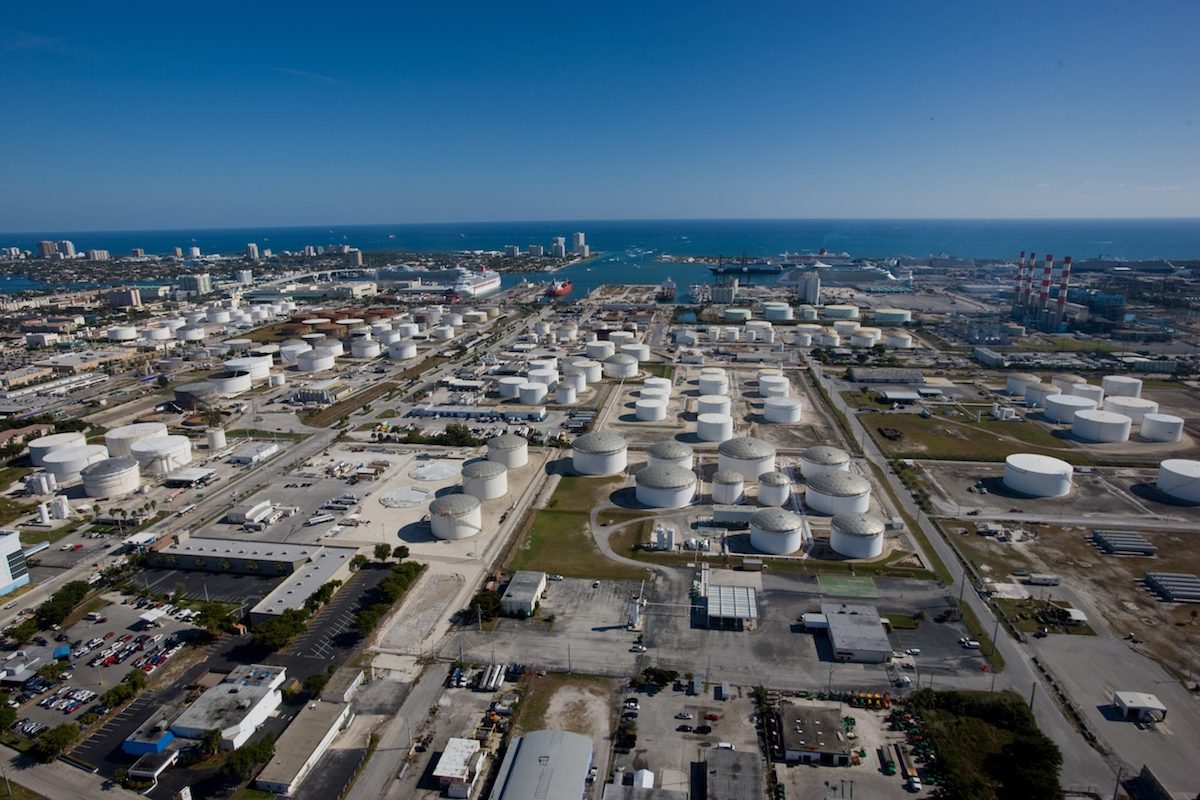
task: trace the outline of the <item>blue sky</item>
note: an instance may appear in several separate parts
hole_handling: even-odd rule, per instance
[[[1200,217],[1200,2],[935,2],[347,3],[25,3],[10,5],[0,19],[0,153],[0,228],[11,231],[484,220],[787,217]]]

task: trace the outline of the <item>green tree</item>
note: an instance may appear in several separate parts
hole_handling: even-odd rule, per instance
[[[202,736],[200,742],[200,750],[207,758],[215,755],[221,750],[222,736],[220,729],[212,729],[205,732]]]
[[[305,630],[308,617],[308,611],[294,609],[287,609],[275,618],[256,625],[251,631],[251,638],[255,645],[274,651],[280,649],[292,638]]]
[[[491,620],[496,618],[500,615],[502,607],[502,598],[500,594],[494,591],[489,590],[479,591],[472,602],[472,608],[481,620]]]
[[[123,678],[122,682],[130,686],[135,693],[139,693],[148,685],[148,678],[145,672],[140,669],[130,669]]]
[[[384,562],[387,561],[391,554],[391,547],[386,543],[377,543],[374,548],[374,557],[376,561]]]
[[[304,680],[303,685],[304,692],[312,699],[317,698],[329,681],[329,675],[325,672],[319,672],[310,675]]]
[[[38,760],[48,764],[64,752],[79,739],[80,733],[79,725],[72,723],[63,723],[42,734],[34,743],[29,752]]]
[[[351,559],[350,566],[353,571],[357,571],[367,564],[368,560],[366,556],[362,554],[357,554]]]
[[[402,560],[409,557],[409,548],[404,545],[397,545],[392,552],[392,557],[398,560]]]
[[[12,708],[6,704],[0,706],[0,730],[8,730],[15,723],[17,716],[17,709]]]

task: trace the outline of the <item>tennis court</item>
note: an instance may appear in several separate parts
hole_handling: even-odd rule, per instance
[[[872,577],[833,576],[819,575],[818,580],[822,593],[826,595],[846,597],[871,598],[879,598],[879,592]]]

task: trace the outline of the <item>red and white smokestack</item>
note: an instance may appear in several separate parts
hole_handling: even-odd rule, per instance
[[[1036,260],[1036,252],[1031,251],[1029,259],[1026,266],[1024,281],[1024,287],[1022,293],[1022,307],[1028,309],[1032,302],[1032,293],[1033,271]]]
[[[1066,257],[1063,263],[1060,276],[1059,290],[1057,300],[1056,322],[1061,325],[1065,318],[1065,309],[1067,298],[1072,261],[1072,257]]]
[[[1052,282],[1053,262],[1053,254],[1046,254],[1039,300],[1039,310],[1046,310],[1049,306],[1050,287]]]
[[[1019,303],[1022,287],[1023,277],[1025,265],[1025,251],[1020,251],[1019,259],[1017,263],[1014,293],[1014,305]]]

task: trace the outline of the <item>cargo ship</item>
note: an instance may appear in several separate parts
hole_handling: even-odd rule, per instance
[[[677,287],[674,281],[669,276],[660,286],[656,296],[657,301],[666,303],[673,302],[676,297]]]
[[[573,288],[573,282],[569,280],[566,281],[554,280],[546,290],[545,296],[551,298],[563,297],[571,292]]]

